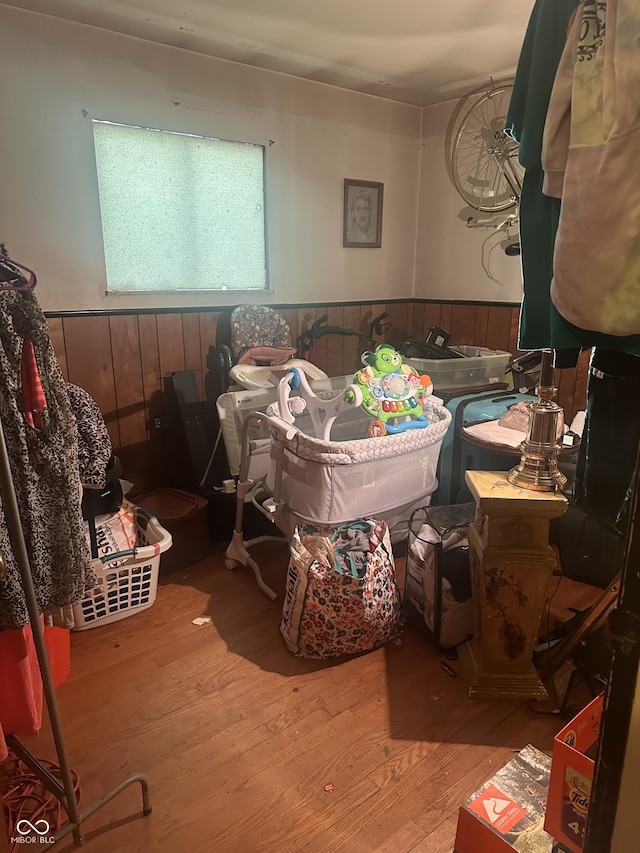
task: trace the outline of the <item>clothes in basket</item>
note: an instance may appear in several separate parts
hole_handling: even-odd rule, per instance
[[[94,518],[96,536],[97,556],[101,558],[120,552],[127,551],[135,547],[137,538],[135,518],[135,507],[125,498],[119,511]],[[112,565],[116,566],[126,561],[126,556],[118,560],[114,560]],[[89,522],[85,525],[87,529],[87,541],[91,540],[88,531]]]

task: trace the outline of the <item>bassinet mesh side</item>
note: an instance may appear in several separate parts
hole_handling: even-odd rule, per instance
[[[312,523],[334,525],[348,522],[361,517],[377,517],[398,507],[422,500],[431,495],[437,486],[436,469],[442,442],[452,416],[443,406],[432,403],[425,410],[431,422],[429,427],[381,437],[336,442],[324,441],[298,433],[289,441],[276,418],[270,426],[272,440],[267,485],[271,491],[275,487],[276,458],[281,451],[283,458],[281,498],[294,514]]]
[[[257,412],[266,413],[267,408],[277,402],[277,386],[269,388],[233,391],[229,391],[219,395],[216,401],[216,407],[231,476],[239,476],[243,425],[248,416]],[[325,400],[335,397],[336,391],[345,387],[351,380],[352,376],[340,376],[312,381],[311,386],[318,397]],[[250,431],[249,437],[252,442],[252,454],[262,457],[268,453],[270,439],[266,428],[257,426]],[[252,480],[265,476],[267,468],[266,459],[252,457],[250,472]],[[313,431],[311,420],[306,414],[300,421],[300,429]]]
[[[299,431],[291,442],[295,447],[290,449],[301,458],[333,465],[345,465],[383,459],[405,454],[413,450],[422,449],[442,442],[451,421],[451,413],[443,406],[434,402],[427,402],[424,406],[425,413],[430,422],[429,427],[422,429],[414,429],[399,433],[371,438],[356,437],[352,440],[344,439],[340,441],[323,440]],[[282,433],[277,424],[276,431]]]

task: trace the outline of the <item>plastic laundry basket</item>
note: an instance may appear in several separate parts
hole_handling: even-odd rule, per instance
[[[156,598],[161,554],[172,546],[172,538],[155,517],[140,507],[136,507],[134,513],[137,537],[136,547],[127,551],[122,551],[94,560],[94,568],[99,584],[86,593],[83,599],[73,606],[74,620],[74,630],[79,631],[111,623],[133,615],[151,606]]]

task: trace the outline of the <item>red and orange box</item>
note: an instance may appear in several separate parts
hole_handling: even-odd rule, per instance
[[[599,696],[574,717],[555,737],[549,789],[549,796],[544,829],[572,853],[582,853],[595,763],[586,753],[598,742],[602,715],[603,697]]]

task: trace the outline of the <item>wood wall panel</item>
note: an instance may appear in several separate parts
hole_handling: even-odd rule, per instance
[[[590,349],[584,351],[580,354],[577,367],[575,371],[574,406],[573,414],[586,408],[588,371],[592,350]]]
[[[208,357],[210,348],[215,347],[216,343],[217,324],[219,316],[218,312],[202,312],[198,314],[201,351],[200,355],[201,361],[201,370],[205,387],[205,398],[208,392],[207,379],[212,379],[209,375],[209,361]],[[217,383],[217,376],[214,381]]]
[[[557,400],[558,404],[562,407],[565,413],[565,420],[570,422],[573,412],[578,410],[575,406],[575,371],[571,370],[564,369],[554,371],[554,383],[558,389]]]
[[[89,391],[103,414],[114,449],[120,447],[119,424],[115,390],[115,382],[109,316],[103,315],[87,317],[72,317],[64,319],[64,339],[69,381]]]
[[[145,412],[148,448],[149,477],[148,482],[134,483],[134,492],[138,494],[165,484],[167,480],[163,442],[161,432],[155,425],[155,419],[164,416],[164,405],[160,364],[157,315],[140,315],[138,319],[140,342],[140,349],[145,405]]]
[[[388,335],[379,336],[374,333],[372,329],[372,323],[385,314],[389,315],[381,321],[383,328],[390,322],[389,310],[389,306],[384,303],[377,303],[369,305],[362,306],[360,312],[360,324],[359,331],[362,336],[368,336],[360,338],[361,351],[363,352],[368,349],[374,348],[387,339]],[[409,330],[406,337],[410,337]],[[373,337],[367,337],[373,333]]]
[[[157,327],[160,368],[161,376],[166,377],[170,372],[185,370],[185,353],[182,317],[181,313],[157,314]]]
[[[202,354],[203,348],[200,338],[200,334],[199,315],[195,313],[186,313],[182,315],[182,325],[184,344],[184,355],[185,369],[194,371],[196,382],[201,399],[202,398],[204,389],[204,375],[202,369]]]
[[[143,377],[142,352],[138,322],[139,318],[134,315],[109,317],[112,350],[117,356],[114,360],[114,382],[120,442],[117,452],[122,464],[125,477],[143,491],[150,480],[148,434],[146,419],[145,389]]]
[[[440,321],[438,324],[443,330],[450,331],[452,325],[453,309],[453,305],[444,303],[440,305]]]
[[[210,346],[215,346],[217,342],[217,328],[221,312],[208,311],[206,312],[201,312],[197,315],[199,324],[199,333],[202,350],[206,355]],[[203,369],[206,365],[206,358],[202,363]]]
[[[586,393],[589,362],[592,350],[586,350],[580,354],[576,368],[568,368],[555,371],[554,380],[558,388],[558,403],[564,410],[566,423],[570,424],[576,412],[586,409]]]
[[[288,321],[291,328],[294,340],[293,345],[298,347],[300,342],[300,337],[308,333],[315,320],[315,308],[307,306],[296,311],[296,324],[294,328],[292,321]],[[315,348],[313,344],[306,352],[302,353],[302,357],[307,360],[314,361],[314,357]]]
[[[483,305],[478,305],[475,309],[474,336],[474,345],[479,346],[485,346],[487,338],[489,315],[489,306]]]
[[[330,338],[326,335],[318,338],[314,343],[313,351],[314,357],[310,360],[328,374],[328,359],[329,345],[335,338]],[[321,325],[326,327],[328,324],[328,311],[319,306],[315,311],[314,322],[322,321]]]
[[[408,309],[410,306],[406,303],[396,303],[387,303],[386,308],[389,315],[388,319],[392,323],[386,334],[386,341],[395,346],[401,342],[410,338],[408,316]]]
[[[292,346],[297,348],[299,335],[298,324],[298,313],[297,309],[279,309],[279,313],[281,313],[289,327],[291,332],[292,342]]]
[[[343,342],[344,360],[342,374],[354,373],[361,366],[361,354],[363,350],[359,338],[353,334],[353,336],[343,336]],[[344,327],[349,329],[358,330],[360,322],[360,306],[356,305],[348,305],[344,307]]]
[[[125,476],[135,483],[134,495],[169,484],[177,432],[167,427],[167,416],[173,413],[163,385],[167,373],[185,368],[194,370],[201,395],[212,404],[220,390],[217,372],[208,371],[207,354],[219,336],[228,336],[228,309],[209,311],[180,311],[89,316],[77,315],[49,318],[51,339],[65,377],[89,391],[105,416],[115,450],[125,465]],[[518,311],[517,306],[406,301],[402,302],[305,306],[279,309],[290,326],[294,345],[315,320],[327,313],[327,324],[353,330],[361,334],[324,336],[305,356],[332,376],[353,373],[359,367],[371,321],[386,310],[391,326],[383,339],[396,344],[405,339],[424,339],[433,324],[451,332],[451,342],[516,352]],[[589,353],[582,354],[577,368],[557,371],[555,380],[559,388],[559,402],[569,423],[577,410],[584,408]]]
[[[336,335],[331,337],[328,343],[327,362],[326,372],[331,376],[338,376],[342,374],[344,363],[344,337]],[[327,311],[328,315],[328,325],[340,327],[344,328],[344,311],[343,306],[330,306]]]
[[[412,317],[411,332],[410,338],[414,340],[424,340],[426,335],[425,324],[425,307],[424,303],[416,303],[413,307]]]
[[[451,335],[451,343],[458,345],[474,345],[475,341],[475,307],[467,304],[461,304],[452,306],[452,318],[450,331]]]
[[[423,330],[418,339],[420,340],[424,340],[432,326],[441,326],[441,311],[442,305],[439,303],[424,303],[424,311]]]
[[[496,350],[508,351],[509,347],[511,328],[511,309],[500,306],[490,306],[487,328],[486,346],[491,349]]]
[[[518,335],[519,325],[520,309],[516,307],[511,309],[511,323],[508,351],[514,354],[518,352]]]

